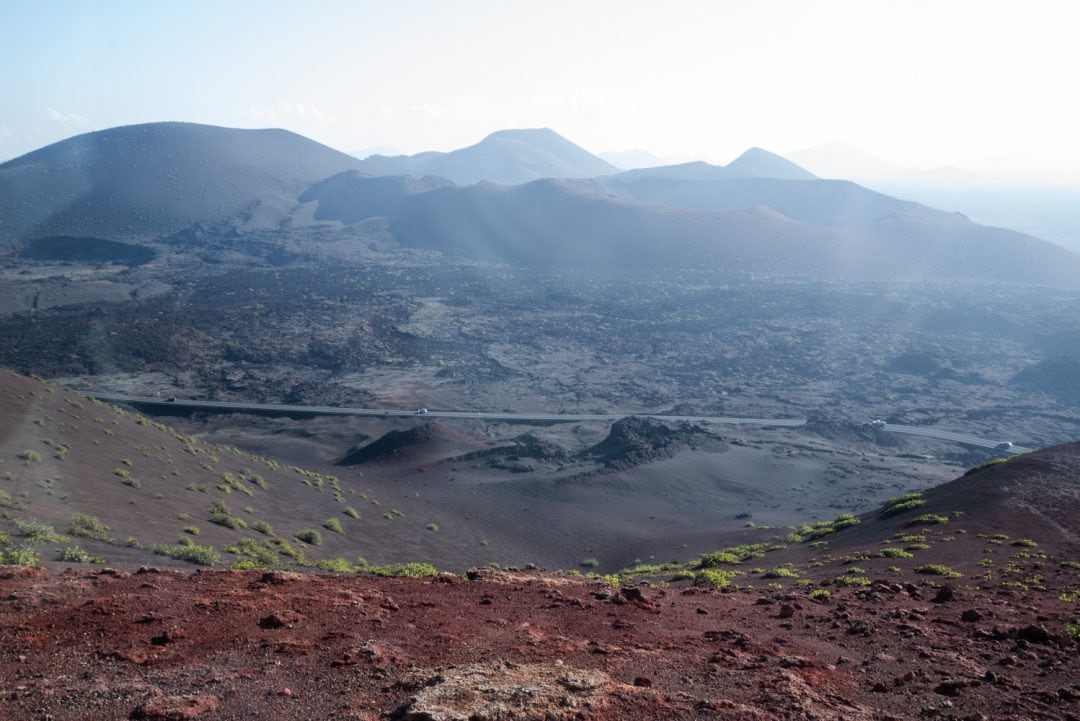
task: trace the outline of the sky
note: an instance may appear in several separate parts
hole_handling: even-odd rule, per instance
[[[0,159],[7,159],[75,134],[133,123],[180,120],[238,127],[284,127],[345,151],[391,145],[406,152],[462,148],[503,127],[549,127],[593,152],[642,148],[662,156],[702,157],[724,164],[752,145],[783,154],[839,139],[907,168],[954,165],[997,181],[1080,185],[1080,97],[1075,89],[1080,68],[1080,7],[1069,0],[933,0],[702,0],[530,0],[256,1],[0,0]]]

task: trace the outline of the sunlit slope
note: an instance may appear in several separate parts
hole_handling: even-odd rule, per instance
[[[0,165],[0,244],[64,235],[76,236],[131,237],[170,233],[198,222],[221,222],[229,220],[257,227],[276,226],[295,206],[298,195],[311,183],[359,165],[361,161],[284,129],[245,130],[186,123],[167,122],[119,127],[77,136],[40,149]]]
[[[543,178],[585,178],[617,172],[615,167],[547,128],[502,130],[491,134],[477,144],[446,153],[423,153],[413,156],[372,156],[363,161],[360,170],[375,175],[437,175],[461,184],[473,183],[482,180],[510,184],[516,184]]]
[[[398,240],[407,245],[514,262],[572,266],[632,268],[659,267],[713,267],[739,272],[793,274],[816,277],[974,280],[1066,285],[1080,284],[1080,257],[1057,246],[1020,233],[976,225],[960,215],[944,213],[880,196],[875,212],[845,203],[843,196],[852,192],[841,186],[841,198],[832,197],[833,185],[817,185],[825,181],[757,181],[737,181],[727,208],[707,211],[680,209],[613,196],[604,181],[541,181],[510,187],[483,183],[467,187],[445,188],[411,197],[391,227]]]

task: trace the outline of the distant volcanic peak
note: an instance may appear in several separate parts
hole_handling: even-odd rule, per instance
[[[791,180],[815,180],[816,176],[787,159],[771,152],[755,146],[747,150],[726,167],[729,177],[761,177]]]

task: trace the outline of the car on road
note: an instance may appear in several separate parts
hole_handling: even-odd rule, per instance
[[[420,408],[416,410],[415,414],[418,415],[424,415],[429,413],[427,412],[429,412],[427,408]]]
[[[174,397],[169,397],[165,399],[165,402],[170,402],[168,403],[176,402],[178,398]]]
[[[875,419],[869,424],[874,428],[879,429],[883,429],[887,426],[886,421],[879,419]]]
[[[1013,447],[1013,443],[1009,441],[1004,441],[995,445],[994,449],[998,451],[1010,451]]]

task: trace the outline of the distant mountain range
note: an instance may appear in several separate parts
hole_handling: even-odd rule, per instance
[[[354,223],[380,217],[400,244],[517,263],[625,267],[715,267],[738,271],[837,277],[974,279],[1073,285],[1080,283],[1080,257],[1029,235],[973,224],[967,218],[877,193],[847,181],[823,180],[789,160],[755,147],[725,166],[696,162],[623,172],[548,129],[500,131],[467,148],[452,152],[358,159],[284,130],[234,130],[178,122],[116,128],[77,136],[0,165],[0,245],[24,251],[28,244],[52,237],[156,240],[190,227],[227,227],[235,235],[253,229],[286,229],[322,222]]]
[[[507,184],[516,184],[543,178],[586,178],[618,172],[616,167],[567,140],[548,128],[498,131],[487,136],[477,144],[447,153],[428,152],[410,156],[371,156],[364,160],[359,169],[373,175],[433,175],[443,177],[462,185],[484,180]]]

